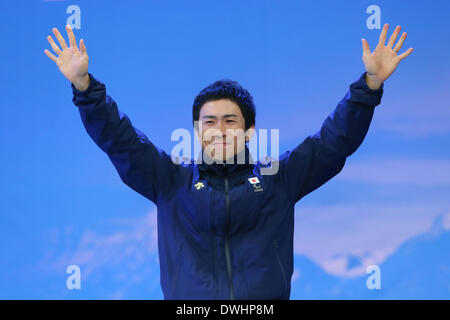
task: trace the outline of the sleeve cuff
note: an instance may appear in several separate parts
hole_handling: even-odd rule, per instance
[[[82,91],[78,89],[71,83],[71,86],[73,94],[79,96],[87,94],[90,92],[97,82],[97,81],[93,76],[92,74],[88,73],[90,81],[88,88],[86,90]]]
[[[368,87],[365,78],[367,72],[364,72],[357,81],[350,85],[350,100],[355,103],[369,106],[374,107],[380,104],[384,89],[384,83],[381,84],[380,88],[374,90]]]
[[[381,85],[380,88],[376,89],[377,90],[372,89],[369,87],[368,86],[365,79],[367,72],[364,72],[361,76],[359,80],[360,82],[361,80],[361,85],[365,92],[372,94],[381,94],[383,93],[384,85],[384,81]]]

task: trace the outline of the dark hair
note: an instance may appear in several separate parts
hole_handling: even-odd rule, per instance
[[[236,103],[239,107],[245,120],[245,131],[253,125],[255,124],[255,120],[256,112],[252,97],[250,93],[236,82],[228,79],[222,79],[217,81],[216,81],[205,88],[197,95],[194,101],[192,113],[193,117],[193,123],[199,120],[200,109],[206,102],[215,100],[228,99]]]

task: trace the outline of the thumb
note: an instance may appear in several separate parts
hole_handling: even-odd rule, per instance
[[[81,39],[80,42],[80,50],[82,54],[87,54],[87,50],[84,42],[84,39]]]
[[[364,38],[360,39],[362,40],[363,53],[364,55],[368,55],[371,54],[370,48],[368,42]]]

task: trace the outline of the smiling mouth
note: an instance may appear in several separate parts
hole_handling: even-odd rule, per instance
[[[223,142],[221,143],[214,143],[211,145],[216,146],[230,146],[233,144],[229,143]]]

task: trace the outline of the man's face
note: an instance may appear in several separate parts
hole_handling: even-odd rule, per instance
[[[200,132],[196,129],[197,137],[201,140],[202,149],[210,156],[214,159],[221,160],[226,160],[243,150],[245,146],[245,120],[239,107],[237,104],[228,99],[222,99],[206,102],[201,108],[199,116],[199,126],[201,126]],[[250,140],[254,127],[253,125],[247,132],[247,140]]]

